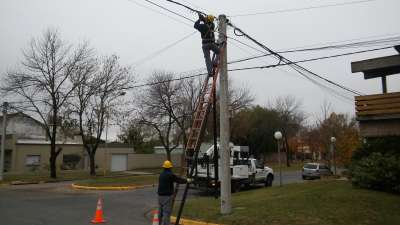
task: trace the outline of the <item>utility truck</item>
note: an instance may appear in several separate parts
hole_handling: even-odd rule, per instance
[[[230,162],[231,182],[232,192],[238,192],[244,186],[249,186],[259,184],[263,184],[267,187],[272,185],[274,177],[273,169],[265,166],[256,159],[250,156],[248,147],[244,146],[234,146],[231,143],[230,148]],[[199,156],[198,162],[196,167],[195,176],[195,185],[199,188],[207,188],[219,186],[220,180],[221,167],[218,166],[217,177],[215,179],[214,146],[211,146],[206,152]],[[220,159],[218,156],[218,165],[220,164]],[[219,151],[219,145],[217,145],[218,153]]]

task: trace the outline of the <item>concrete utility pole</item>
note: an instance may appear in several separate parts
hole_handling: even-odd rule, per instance
[[[221,172],[220,176],[221,180],[221,214],[227,214],[231,213],[231,185],[230,162],[230,152],[229,145],[230,133],[229,135],[230,127],[229,123],[228,96],[228,90],[227,57],[227,47],[226,42],[224,47],[221,52],[220,59],[220,125],[220,138],[221,168]],[[224,41],[225,43],[226,41],[226,37],[227,19],[225,15],[219,15],[219,39],[220,43]]]
[[[1,144],[0,162],[0,181],[4,180],[3,179],[4,163],[5,146],[6,136],[6,126],[7,119],[6,121],[7,114],[8,102],[4,102],[3,105],[3,111],[2,109],[3,115],[2,129]]]

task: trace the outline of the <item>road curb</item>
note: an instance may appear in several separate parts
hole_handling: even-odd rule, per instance
[[[223,224],[218,224],[205,222],[201,221],[197,221],[188,219],[181,218],[180,221],[180,225],[225,225]],[[176,217],[171,216],[171,223],[175,223],[176,219]]]
[[[115,186],[105,187],[87,186],[79,185],[75,184],[71,184],[71,187],[75,189],[88,190],[113,190],[117,191],[128,190],[141,189],[149,187],[153,187],[155,186],[154,184],[150,185],[141,185],[123,186]]]

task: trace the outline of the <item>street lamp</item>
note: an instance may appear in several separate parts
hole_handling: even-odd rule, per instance
[[[332,136],[330,139],[331,143],[331,151],[333,156],[334,170],[334,175],[336,175],[336,162],[335,151],[336,153],[335,149],[335,145],[334,147],[336,140],[336,138]]]
[[[274,138],[277,140],[278,152],[278,156],[279,170],[279,174],[280,186],[282,186],[282,173],[281,162],[280,145],[280,141],[282,138],[282,133],[280,131],[276,131],[274,134]]]

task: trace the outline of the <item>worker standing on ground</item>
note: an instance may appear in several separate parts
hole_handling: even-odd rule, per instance
[[[171,169],[173,166],[170,160],[166,160],[162,166],[164,169],[162,173],[160,174],[159,178],[158,195],[159,211],[159,215],[160,225],[170,225],[170,218],[172,211],[172,206],[174,190],[174,183],[178,183],[183,184],[192,182],[192,179],[185,179],[175,175]]]
[[[213,76],[212,71],[213,63],[211,59],[210,52],[212,50],[215,54],[219,54],[219,48],[217,44],[215,43],[214,28],[215,30],[214,19],[215,17],[211,15],[207,15],[205,18],[202,14],[199,14],[199,18],[194,24],[194,28],[198,30],[201,34],[202,42],[202,47],[204,55],[206,65],[208,73],[209,76]]]

